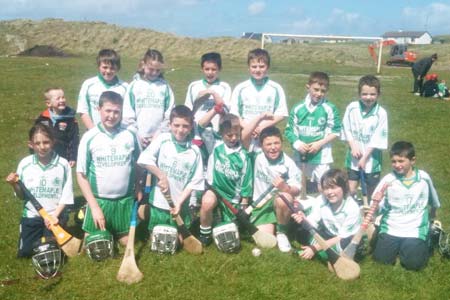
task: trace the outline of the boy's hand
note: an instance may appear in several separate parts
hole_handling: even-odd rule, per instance
[[[314,257],[315,253],[315,252],[312,247],[314,246],[302,246],[302,253],[300,255],[303,259],[307,259],[310,260]]]
[[[299,146],[295,149],[298,151],[302,154],[307,154],[309,151],[310,145],[302,142],[301,141],[297,141],[299,142]]]
[[[56,225],[60,222],[59,221],[58,218],[52,215],[49,215],[50,219],[44,219],[45,225],[47,228],[47,229],[51,230],[51,226]]]
[[[17,181],[18,175],[17,173],[13,172],[9,174],[8,175],[6,178],[6,182],[12,185],[15,185]]]
[[[72,169],[75,165],[76,163],[76,161],[71,160],[70,162],[69,160],[69,165]]]
[[[162,193],[164,194],[169,192],[169,183],[167,178],[166,175],[163,175],[160,179],[159,177],[158,185]]]
[[[298,212],[291,215],[291,216],[294,220],[295,222],[299,224],[303,222],[303,221],[306,217],[302,211],[300,211]]]
[[[141,144],[144,149],[149,145],[152,139],[152,137],[150,136],[146,137],[139,137],[139,140]]]
[[[354,142],[349,142],[350,150],[351,150],[351,154],[354,159],[360,159],[362,157],[362,153],[358,145]]]
[[[314,154],[318,152],[322,147],[323,146],[321,141],[315,141],[317,142],[313,142],[307,145],[309,146],[308,149],[308,153]]]
[[[280,192],[284,192],[288,193],[290,189],[289,185],[286,182],[280,175],[279,175],[275,177],[272,182],[273,186],[279,190]]]
[[[97,205],[94,207],[90,207],[94,223],[95,226],[100,230],[105,230],[106,228],[106,223],[104,215],[102,209]]]
[[[177,216],[179,213],[181,209],[180,205],[178,204],[177,204],[172,208],[170,208],[170,212],[173,216]]]
[[[261,113],[259,117],[260,119],[260,121],[267,120],[273,120],[274,118],[274,117],[273,113],[269,112],[264,112],[262,113]]]
[[[365,167],[367,162],[367,158],[363,156],[362,156],[359,161],[358,164],[358,168],[364,170],[365,170]]]

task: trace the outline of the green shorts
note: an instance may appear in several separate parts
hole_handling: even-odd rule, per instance
[[[222,222],[227,223],[234,221],[236,219],[234,214],[232,212],[222,201],[218,199],[218,204],[215,209],[214,212],[214,220],[216,224],[215,225]],[[239,205],[237,204],[232,203],[233,206],[237,209],[239,209]]]
[[[128,196],[121,198],[112,200],[110,199],[96,198],[99,205],[103,212],[105,218],[106,224],[106,228],[111,234],[116,235],[120,235],[127,234],[129,230],[131,216],[134,200],[134,196]],[[88,204],[86,211],[86,214],[84,220],[82,228],[85,232],[91,233],[99,230],[95,225],[92,216],[91,210]]]
[[[254,225],[259,226],[257,225],[272,224],[276,224],[277,220],[275,212],[273,205],[273,200],[270,200],[264,205],[260,208],[255,208],[252,212],[251,217],[250,215],[250,220]]]
[[[169,210],[162,209],[154,206],[150,203],[150,220],[148,226],[149,231],[152,232],[153,228],[157,225],[169,225],[177,227],[177,225],[171,214]],[[185,201],[181,209],[180,214],[187,228],[189,228],[191,224],[191,215],[189,211],[188,201]]]

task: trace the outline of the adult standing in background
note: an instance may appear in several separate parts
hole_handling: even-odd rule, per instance
[[[429,57],[424,58],[420,60],[413,64],[412,69],[413,76],[414,78],[414,82],[413,93],[418,96],[420,96],[422,91],[423,82],[423,78],[425,77],[427,73],[430,69],[432,65],[437,59],[438,57],[436,52]]]

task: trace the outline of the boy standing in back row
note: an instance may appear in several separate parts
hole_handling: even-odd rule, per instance
[[[100,95],[105,91],[113,91],[119,94],[124,98],[128,84],[120,80],[116,75],[116,74],[121,68],[120,57],[113,49],[103,49],[98,53],[97,60],[98,72],[97,76],[90,78],[83,82],[78,99],[77,113],[80,113],[81,119],[87,130],[96,126],[100,121],[100,117],[98,108]]]
[[[320,181],[323,174],[330,169],[330,165],[333,161],[332,155],[331,142],[339,136],[341,128],[340,116],[336,107],[325,98],[329,85],[329,78],[327,74],[322,72],[312,72],[306,86],[308,93],[304,100],[298,104],[291,110],[288,123],[286,128],[285,135],[295,150],[295,158],[297,165],[305,164],[304,169],[307,177],[310,177],[312,182],[315,182],[320,190]]]
[[[247,61],[251,78],[237,85],[232,94],[231,101],[231,108],[230,112],[240,117],[242,126],[244,130],[249,127],[249,123],[263,113],[269,113],[273,114],[273,119],[269,120],[264,120],[253,130],[250,150],[259,145],[258,139],[261,132],[264,128],[275,125],[282,121],[288,114],[285,94],[283,88],[277,83],[269,79],[268,74],[270,66],[270,58],[269,54],[266,50],[257,48],[249,52]]]

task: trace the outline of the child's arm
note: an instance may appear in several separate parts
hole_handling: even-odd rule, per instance
[[[160,189],[163,194],[168,192],[169,190],[169,182],[167,177],[165,173],[156,166],[154,165],[145,165],[141,164],[141,166],[151,172],[157,179],[158,177],[158,183],[157,183]]]
[[[288,193],[294,197],[299,195],[300,193],[300,189],[294,185],[291,185],[286,182],[281,176],[276,176],[273,180],[272,182],[273,186],[279,190],[281,192]]]
[[[81,113],[81,115],[80,117],[83,123],[88,130],[94,127],[96,127],[95,126],[91,118],[88,113]]]
[[[316,153],[321,150],[323,146],[333,141],[339,136],[335,135],[337,134],[331,133],[327,135],[322,139],[311,143],[310,142],[308,149],[308,153]]]
[[[246,122],[244,126],[244,124],[242,124],[243,129],[242,130],[241,136],[242,144],[247,150],[250,145],[251,139],[254,131],[261,121],[266,120],[270,120],[274,118],[273,114],[266,112],[261,114],[257,117],[253,118],[250,122]]]
[[[223,114],[225,113],[224,109],[224,105],[223,101],[220,100],[219,102],[216,102],[215,106],[210,110],[198,121],[198,125],[203,128],[207,127],[210,123],[213,118],[218,114]]]
[[[94,223],[97,228],[101,230],[106,230],[106,224],[103,212],[94,196],[89,182],[86,177],[84,173],[77,172],[77,178],[78,184],[81,190],[83,195],[87,202],[91,211]]]
[[[189,199],[193,190],[192,188],[186,187],[178,197],[174,207],[170,209],[171,214],[175,216],[179,214],[181,210],[181,208],[186,199]]]

